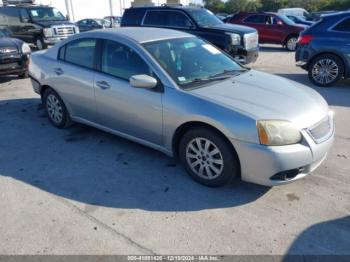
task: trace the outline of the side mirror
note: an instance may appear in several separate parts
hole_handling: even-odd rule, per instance
[[[136,88],[142,88],[151,89],[157,86],[157,80],[154,78],[150,76],[146,75],[134,75],[130,77],[129,81],[130,85]]]

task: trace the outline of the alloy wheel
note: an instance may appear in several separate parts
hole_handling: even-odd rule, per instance
[[[323,85],[326,85],[336,80],[339,74],[339,67],[337,63],[331,59],[327,58],[328,59],[322,59],[316,62],[313,67],[312,70],[312,77],[314,80],[316,82]]]
[[[54,123],[58,125],[62,123],[63,119],[63,108],[58,98],[52,94],[50,94],[47,98],[46,105],[48,114],[50,118]]]
[[[287,43],[287,46],[288,50],[293,51],[297,50],[296,49],[297,43],[297,38],[293,37],[289,39]]]
[[[211,141],[205,138],[195,138],[188,143],[186,150],[186,159],[190,168],[195,174],[204,179],[208,180],[212,180],[220,176],[223,171],[224,167],[224,162],[222,154],[218,147]]]

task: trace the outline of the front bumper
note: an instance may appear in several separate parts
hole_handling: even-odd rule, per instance
[[[257,58],[258,60],[259,52],[259,47],[249,50],[243,49],[245,48],[240,48],[236,50],[232,50],[230,53],[230,55],[242,64],[248,64],[256,62]]]
[[[25,73],[28,69],[29,63],[29,55],[19,54],[10,54],[8,55],[1,55],[0,58],[0,75],[12,75],[21,74]]]
[[[54,45],[59,42],[68,38],[70,36],[61,36],[63,37],[58,37],[44,38],[44,43],[48,45]]]
[[[328,152],[333,143],[334,137],[334,127],[331,136],[324,142],[317,144],[309,135],[306,131],[302,131],[303,138],[303,142],[299,144],[283,146],[266,146],[258,144],[253,144],[235,140],[231,140],[232,143],[236,150],[240,160],[241,166],[241,172],[242,180],[245,181],[266,186],[275,186],[289,183],[302,178],[314,171],[326,158]],[[276,179],[276,175],[282,174],[297,170],[297,173],[290,178]]]

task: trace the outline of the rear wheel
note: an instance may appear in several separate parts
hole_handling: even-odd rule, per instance
[[[239,175],[239,170],[240,172],[238,157],[232,148],[228,144],[221,134],[207,128],[196,128],[187,132],[182,138],[180,143],[179,152],[180,158],[190,176],[196,181],[207,186],[214,187],[222,186],[228,183]]]
[[[44,106],[50,121],[55,127],[62,128],[66,126],[70,123],[70,120],[68,112],[62,100],[58,94],[53,90],[53,89],[49,88],[45,91],[43,98]]]
[[[324,54],[326,55],[321,55],[313,59],[309,66],[308,72],[309,78],[314,84],[319,86],[326,87],[330,86],[334,84],[342,78],[344,74],[344,67],[343,63],[340,58],[334,55],[330,54]]]
[[[290,51],[295,51],[297,46],[298,37],[296,36],[290,36],[287,40],[285,45],[287,50]]]
[[[25,71],[25,72],[18,75],[18,77],[24,79],[29,77],[29,75],[28,71]]]

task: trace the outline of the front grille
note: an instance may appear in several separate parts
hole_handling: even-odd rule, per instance
[[[259,38],[257,33],[249,33],[244,35],[244,43],[245,49],[249,50],[258,47],[259,43]]]
[[[312,127],[311,126],[308,130],[308,132],[312,138],[313,138],[316,143],[320,143],[326,140],[333,134],[334,124],[332,115],[329,115],[323,119],[318,123]]]
[[[0,50],[0,54],[2,55],[13,54],[18,53],[18,49],[15,47],[1,47]]]
[[[54,27],[55,36],[62,37],[67,37],[75,34],[75,30],[74,27],[68,26],[70,27],[66,26],[68,27],[65,26],[63,27],[61,26],[57,26],[59,27]]]

